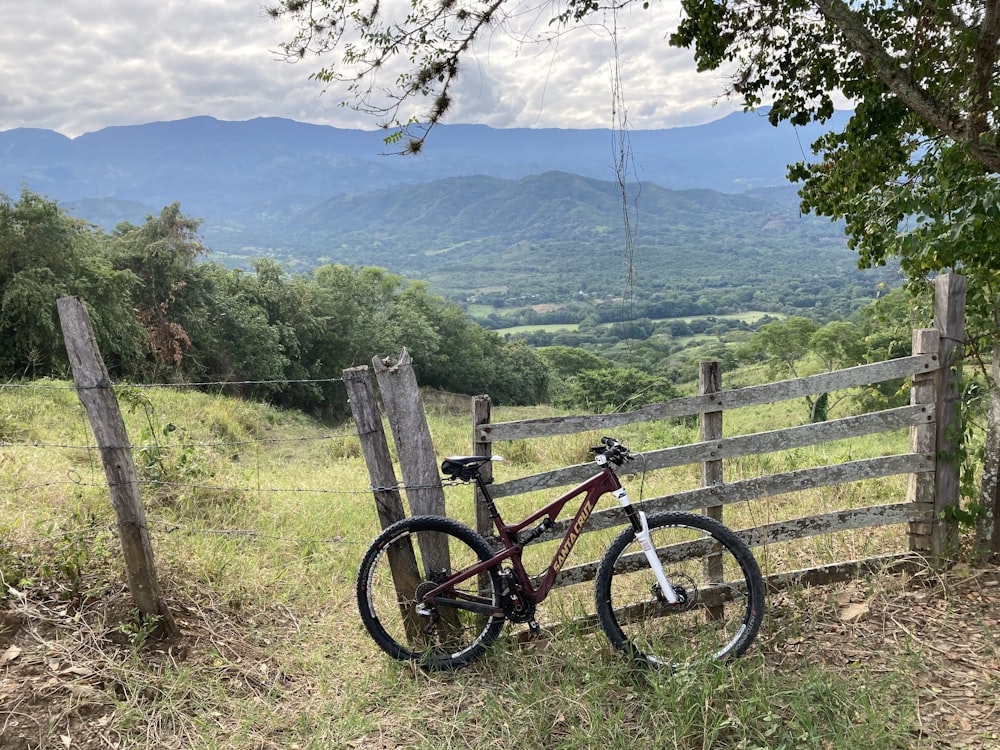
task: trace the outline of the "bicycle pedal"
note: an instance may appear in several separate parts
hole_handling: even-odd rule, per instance
[[[532,620],[528,622],[529,632],[529,639],[533,640],[541,636],[541,629],[539,625],[536,620]]]

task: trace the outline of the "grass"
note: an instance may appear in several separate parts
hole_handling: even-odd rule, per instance
[[[160,450],[143,464],[142,473],[166,484],[143,485],[161,583],[183,634],[175,643],[151,639],[129,606],[102,471],[82,409],[64,382],[42,388],[0,389],[0,459],[0,654],[15,645],[21,653],[0,663],[24,684],[15,694],[0,688],[0,704],[11,718],[0,729],[0,746],[31,747],[70,741],[81,746],[239,748],[769,748],[911,748],[917,701],[905,688],[905,671],[838,671],[812,659],[775,659],[801,622],[816,616],[811,603],[770,618],[751,655],[727,667],[712,666],[673,675],[636,671],[613,653],[602,635],[561,627],[548,638],[523,645],[506,636],[481,662],[453,674],[427,674],[389,661],[364,634],[355,611],[354,576],[362,554],[378,530],[365,468],[349,425],[332,428],[266,406],[186,391],[145,390],[126,413],[130,436],[142,435]],[[768,499],[725,517],[736,527],[901,496],[901,479]],[[763,549],[762,562],[771,569],[898,548],[906,542],[900,529],[813,539],[800,548]],[[594,434],[494,446],[510,460],[496,466],[498,481],[586,460]],[[438,455],[467,452],[470,430],[467,401],[429,393],[426,402]],[[732,479],[826,461],[852,451],[896,450],[884,440],[735,461],[726,468]],[[672,422],[628,428],[621,435],[638,450],[692,440],[692,429]],[[699,483],[696,467],[627,481],[634,498],[647,497]],[[563,625],[588,607],[589,588],[543,604],[547,625]],[[803,416],[794,403],[787,409],[734,415],[726,429],[763,428]],[[471,522],[470,488],[448,488],[449,514]],[[575,563],[597,557],[605,542],[595,534],[573,553]],[[493,410],[496,421],[543,415],[540,409]],[[509,498],[499,502],[512,516],[538,499]],[[905,434],[892,439],[905,450]]]
[[[710,315],[683,316],[672,318],[663,318],[653,319],[654,323],[684,322],[688,323],[705,320],[729,320],[742,321],[750,325],[754,324],[766,316],[778,319],[785,317],[783,314],[758,311],[748,311],[741,313]],[[512,335],[528,334],[541,331],[552,332],[579,331],[579,323],[548,323],[513,326],[496,330],[501,334]],[[673,337],[675,342],[685,345],[719,340],[714,336],[707,334]],[[474,318],[483,319],[496,310],[486,305],[473,305],[468,308],[469,315]],[[610,328],[621,324],[618,322],[598,324],[597,328]],[[510,309],[503,312],[510,313]]]

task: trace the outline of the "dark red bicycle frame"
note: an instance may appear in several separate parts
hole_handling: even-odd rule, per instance
[[[426,601],[457,606],[455,596],[472,605],[469,609],[480,612],[483,601],[448,589],[505,561],[510,561],[522,589],[521,593],[536,605],[546,598],[599,500],[604,494],[614,492],[623,488],[610,465],[605,465],[599,472],[516,524],[505,524],[485,484],[477,475],[476,479],[495,525],[499,537],[504,545],[504,549],[489,559],[463,569],[427,593],[424,597]],[[520,558],[526,543],[519,540],[519,535],[531,525],[545,518],[554,523],[568,502],[581,494],[585,495],[581,504],[536,589]],[[502,608],[490,606],[484,614],[502,614]]]

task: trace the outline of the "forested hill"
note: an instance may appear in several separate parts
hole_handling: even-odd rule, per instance
[[[25,186],[108,231],[122,220],[138,224],[176,201],[186,216],[201,219],[201,235],[213,261],[246,268],[254,258],[267,257],[294,271],[308,271],[322,263],[373,264],[428,283],[454,300],[480,299],[492,305],[556,303],[621,295],[628,262],[636,299],[655,302],[653,294],[675,292],[706,298],[706,309],[743,308],[778,310],[835,304],[845,313],[874,288],[873,274],[861,275],[837,225],[798,213],[794,188],[785,181],[786,164],[807,158],[806,146],[821,132],[818,126],[772,128],[761,113],[742,113],[701,126],[629,133],[632,155],[626,195],[633,246],[626,244],[622,196],[614,171],[613,134],[606,130],[497,130],[481,126],[452,125],[436,127],[424,152],[414,157],[387,155],[382,132],[350,131],[271,118],[225,123],[208,117],[106,129],[71,139],[51,131],[22,129],[0,133],[0,190],[14,197]]]
[[[210,247],[229,255],[254,255],[280,240],[287,223],[296,221],[302,212],[332,198],[414,187],[452,177],[486,176],[512,180],[557,171],[615,183],[615,135],[609,130],[499,129],[469,125],[438,125],[421,154],[413,156],[388,155],[383,131],[346,130],[273,118],[231,123],[198,116],[184,120],[105,129],[71,138],[51,131],[21,128],[0,133],[0,190],[15,198],[24,185],[110,231],[120,219],[138,223],[170,203],[179,202],[185,214],[203,220],[203,231]],[[796,129],[787,124],[772,128],[762,113],[740,113],[700,126],[630,132],[631,155],[628,181],[654,183],[666,189],[706,189],[735,194],[756,187],[786,186],[786,164],[807,158],[806,146],[824,130],[818,125]]]
[[[621,194],[618,185],[558,171],[513,180],[482,177],[451,178],[413,187],[333,198],[307,211],[283,228],[280,238],[308,264],[345,260],[390,268],[408,277],[427,279],[437,289],[456,295],[482,294],[501,286],[506,297],[530,296],[539,302],[563,302],[580,291],[612,296],[622,290],[622,269],[627,253]],[[855,255],[846,248],[842,232],[828,221],[799,215],[791,188],[751,194],[726,194],[708,190],[671,191],[649,182],[629,187],[633,247],[631,257],[637,283],[650,290],[703,290],[707,287],[788,287],[820,279],[841,284],[858,277]]]

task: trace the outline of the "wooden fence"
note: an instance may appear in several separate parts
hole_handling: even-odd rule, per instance
[[[900,563],[913,552],[946,559],[957,552],[958,533],[945,508],[958,505],[958,468],[949,458],[961,384],[961,357],[964,332],[964,278],[952,274],[936,280],[935,328],[913,331],[911,356],[785,381],[722,391],[719,363],[702,363],[699,395],[647,406],[631,412],[492,423],[488,396],[473,398],[473,454],[492,455],[493,443],[593,431],[612,433],[618,427],[650,421],[699,416],[700,442],[646,452],[640,467],[625,465],[619,474],[700,463],[703,486],[635,503],[648,512],[667,510],[700,510],[721,519],[724,506],[807,489],[896,475],[909,475],[906,497],[897,502],[840,510],[739,530],[740,535],[753,547],[853,529],[906,524],[910,553],[839,562],[772,575],[768,583],[779,588],[794,582],[811,584],[841,580],[869,567]],[[375,361],[375,368],[413,511],[444,514],[444,493],[436,481],[437,469],[409,356],[405,352],[397,365]],[[908,377],[911,405],[778,430],[723,438],[724,412],[853,388]],[[910,428],[909,452],[785,472],[727,483],[723,481],[723,461],[895,430]],[[344,372],[383,525],[405,515],[381,426],[367,369],[363,367]],[[594,470],[590,462],[492,485],[492,496],[499,498],[575,484],[588,478]],[[562,586],[594,578],[597,562],[593,561],[562,570],[556,584]],[[592,531],[626,524],[622,510],[616,508],[592,514],[586,530]],[[539,543],[562,537],[569,521],[561,521],[534,542]],[[493,532],[490,520],[479,513],[477,525],[486,536]]]

